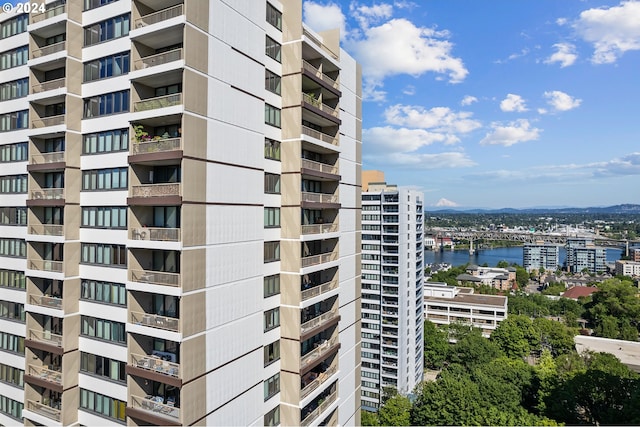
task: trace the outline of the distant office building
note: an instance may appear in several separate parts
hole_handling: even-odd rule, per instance
[[[362,353],[362,390],[361,394],[363,410],[377,411],[381,401],[383,387],[393,387],[403,394],[410,393],[423,379],[423,318],[422,309],[423,263],[423,193],[388,185],[383,182],[366,182],[367,176],[363,173],[363,187],[369,190],[362,193]]]
[[[474,288],[456,287],[449,286],[445,283],[433,282],[424,282],[424,319],[428,320],[437,325],[448,325],[455,322],[469,324],[482,330],[483,336],[488,338],[502,320],[506,319],[508,311],[508,300],[506,296],[484,295],[474,294]]]
[[[510,290],[516,282],[516,270],[511,267],[507,268],[487,267],[480,267],[476,265],[471,265],[466,268],[466,273],[457,276],[456,279],[460,285],[461,284],[470,283],[476,285],[484,285],[493,287],[500,290]]]
[[[618,260],[615,264],[615,274],[625,276],[640,276],[640,262],[622,260]]]
[[[573,273],[580,272],[586,269],[590,273],[598,273],[606,271],[606,248],[596,247],[591,239],[580,238],[582,239],[567,239],[566,248],[566,266],[568,271]]]
[[[557,245],[540,243],[534,244],[525,244],[523,247],[523,267],[529,272],[535,270],[540,271],[541,269],[554,271],[558,269],[559,263],[559,248]]]

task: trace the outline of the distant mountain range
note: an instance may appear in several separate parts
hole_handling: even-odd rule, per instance
[[[538,207],[517,209],[511,208],[492,209],[474,208],[448,208],[427,207],[424,212],[443,213],[457,213],[480,214],[640,214],[640,205],[634,204],[622,204],[606,207],[588,207],[584,208],[566,207]]]

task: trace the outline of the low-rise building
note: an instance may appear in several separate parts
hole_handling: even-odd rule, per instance
[[[640,248],[634,248],[636,249],[632,249],[631,252],[632,260],[636,262],[640,262]]]
[[[516,270],[511,267],[507,268],[487,267],[480,267],[476,265],[471,265],[466,268],[466,273],[460,275],[455,278],[459,284],[471,283],[479,285],[485,285],[493,287],[500,290],[509,291],[516,283]]]
[[[615,262],[615,274],[625,276],[640,276],[640,262],[634,261],[623,260],[619,260]]]
[[[488,338],[502,320],[506,319],[508,310],[508,300],[506,296],[487,295],[475,294],[473,288],[449,286],[445,283],[435,282],[425,282],[423,290],[424,294],[424,318],[438,325],[448,325],[456,322],[471,325],[480,329],[483,336]]]

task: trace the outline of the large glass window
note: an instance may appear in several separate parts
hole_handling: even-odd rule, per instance
[[[29,91],[28,86],[28,78],[25,78],[17,80],[0,84],[0,101],[10,100],[25,97],[27,96]]]
[[[280,260],[280,241],[275,241],[273,242],[264,242],[264,263],[272,262]]]
[[[277,174],[265,173],[264,178],[264,192],[267,194],[280,194],[280,175]]]
[[[281,159],[281,155],[280,146],[281,145],[280,141],[273,140],[265,137],[265,143],[264,156],[266,159],[279,160]]]
[[[125,112],[129,112],[129,90],[125,90],[123,91],[113,92],[85,99],[84,102],[84,118],[89,118]]]
[[[102,42],[128,35],[130,28],[130,14],[126,14],[120,16],[108,19],[85,28],[84,31],[84,46],[90,46]]]
[[[0,193],[10,194],[14,194],[18,193],[21,194],[27,192],[27,175],[16,175],[12,176],[4,176],[0,177]]]
[[[28,14],[23,14],[16,17],[12,18],[0,23],[0,40],[26,31],[28,23]]]
[[[120,267],[126,267],[127,260],[126,247],[122,245],[87,243],[82,243],[81,248],[81,262],[87,264],[95,264]]]
[[[110,207],[82,207],[82,227],[95,228],[126,228],[127,224],[127,207]]]
[[[264,207],[264,228],[280,228],[280,208]]]
[[[281,77],[267,69],[265,69],[265,89],[266,89],[276,94],[281,95]]]
[[[28,46],[23,46],[18,48],[0,53],[0,70],[3,70],[20,66],[27,64],[28,58]]]
[[[0,301],[0,318],[4,318],[21,322],[25,322],[24,304],[8,301]]]
[[[16,130],[21,129],[27,129],[29,125],[28,121],[29,117],[28,110],[19,111],[0,115],[0,132],[4,132]]]
[[[115,76],[126,74],[130,71],[130,52],[124,52],[114,55],[108,56],[84,64],[84,81],[88,82]]]
[[[82,316],[81,327],[81,334],[90,337],[126,345],[126,339],[125,324],[118,322],[86,316]]]
[[[264,417],[264,426],[267,427],[273,427],[277,426],[281,424],[280,419],[280,413],[279,406],[276,406],[276,407],[267,413]]]
[[[88,390],[80,388],[80,408],[92,412],[96,413],[102,416],[123,422],[126,421],[126,416],[125,412],[126,406],[126,402]]]
[[[90,10],[119,0],[84,0],[84,11]]]
[[[126,151],[129,147],[129,133],[128,129],[119,129],[117,130],[113,130],[89,134],[84,135],[83,154],[97,154],[120,151]]]
[[[281,126],[281,110],[269,104],[265,104],[265,123],[272,126],[280,128]]]
[[[83,172],[83,180],[82,189],[83,191],[106,190],[124,190],[128,188],[127,180],[128,168],[114,168],[112,169],[88,170]]]
[[[25,275],[23,271],[16,271],[12,270],[0,269],[0,286],[21,289],[26,289],[26,282]]]
[[[17,162],[24,161],[28,160],[28,142],[22,142],[20,143],[8,144],[0,146],[0,162]]]
[[[264,331],[266,332],[279,326],[280,325],[279,312],[279,307],[271,310],[264,312]]]
[[[0,381],[6,383],[16,386],[23,389],[24,383],[23,379],[24,375],[24,370],[7,365],[4,364],[0,364]]]
[[[23,420],[22,417],[23,403],[18,402],[5,396],[0,395],[0,412],[1,412],[15,419],[20,421],[22,424]]]
[[[0,256],[17,257],[23,258],[26,257],[26,244],[25,240],[21,239],[5,238],[0,238]]]
[[[124,362],[93,354],[81,352],[81,361],[80,370],[96,376],[103,377],[119,382],[126,383],[126,374],[125,369],[126,363]]]
[[[126,306],[126,288],[124,284],[115,283],[91,280],[84,279],[81,283],[81,298],[101,303],[112,304]]]
[[[276,394],[280,391],[280,374],[278,373],[273,376],[264,382],[264,400],[267,400]]]
[[[264,366],[268,365],[275,361],[280,359],[280,341],[278,340],[264,347]]]
[[[279,30],[282,30],[282,13],[274,7],[274,6],[267,2],[266,7],[266,21],[273,26]]]
[[[0,350],[24,355],[24,337],[22,337],[8,333],[2,332],[0,330]]]
[[[270,57],[279,62],[281,62],[281,47],[280,43],[277,42],[268,36],[264,36],[266,37],[266,55]]]
[[[264,297],[266,298],[280,293],[280,275],[278,274],[276,275],[268,276],[264,277]]]

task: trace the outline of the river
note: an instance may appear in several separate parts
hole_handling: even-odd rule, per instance
[[[455,266],[463,265],[467,263],[479,265],[487,264],[492,267],[496,266],[499,261],[504,260],[510,264],[515,263],[519,265],[523,265],[523,248],[521,247],[511,247],[476,250],[475,255],[470,255],[468,250],[456,250],[452,251],[446,248],[443,252],[437,251],[425,250],[425,264],[438,263],[446,263]],[[622,249],[612,248],[607,248],[606,253],[607,263],[614,263],[619,260],[622,253]],[[559,247],[559,259],[561,267],[566,258],[566,251],[564,247]]]

